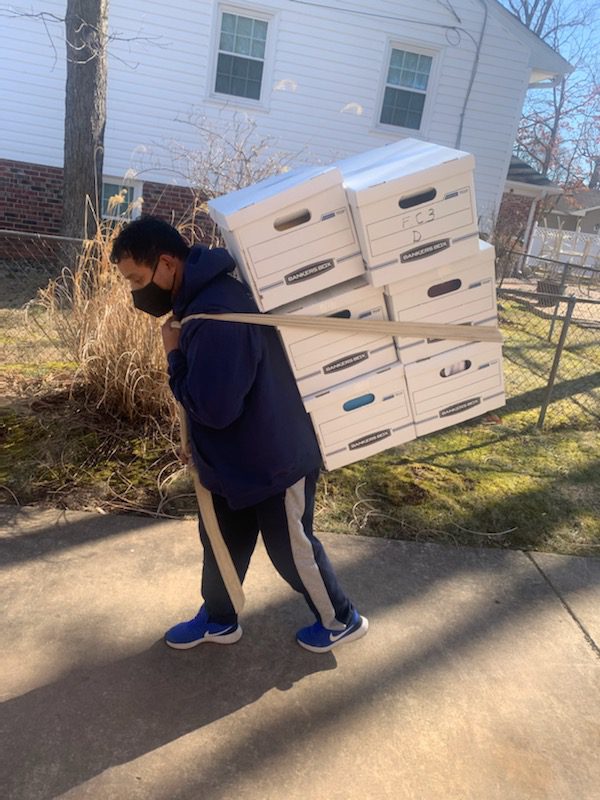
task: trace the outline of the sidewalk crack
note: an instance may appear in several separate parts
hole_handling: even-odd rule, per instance
[[[586,642],[598,658],[600,658],[600,648],[596,643],[585,627],[580,621],[574,611],[547,574],[543,570],[529,551],[521,551],[526,555],[545,581],[555,594],[569,615],[573,620],[580,630]]]

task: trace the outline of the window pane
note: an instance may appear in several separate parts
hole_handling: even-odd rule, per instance
[[[419,55],[415,53],[406,52],[405,54],[404,67],[411,70],[416,70],[419,62]]]
[[[236,26],[236,16],[228,13],[223,13],[222,20],[222,31],[225,32],[234,33]]]
[[[251,41],[250,37],[236,35],[235,40],[234,51],[239,54],[244,55],[249,55],[251,48]]]
[[[215,85],[215,91],[221,93],[230,94],[229,87],[230,89],[230,81],[229,77],[221,74],[217,74]]]
[[[236,33],[239,35],[251,37],[252,33],[253,24],[253,20],[247,17],[237,16],[237,26]]]
[[[410,88],[415,86],[416,73],[408,70],[403,69],[401,73],[400,85]]]
[[[232,65],[235,57],[229,55],[223,54],[219,54],[218,59],[217,72],[229,75],[233,74],[232,73]]]
[[[217,73],[215,85],[215,91],[227,94],[259,100],[260,96],[263,67],[262,62],[235,56],[219,54],[217,65]]]
[[[425,95],[421,94],[413,93],[409,93],[409,101],[408,106],[410,111],[417,112],[421,115],[424,107]]]
[[[392,49],[390,64],[392,66],[401,68],[403,66],[404,56],[405,54],[403,50]]]
[[[267,22],[260,20],[253,20],[253,38],[262,41],[266,41],[267,31]]]
[[[422,112],[424,105],[425,95],[401,90],[391,87],[386,87],[380,121],[385,124],[389,124],[414,129],[419,129],[422,117]]]
[[[419,59],[418,70],[423,73],[429,76],[430,72],[432,63],[432,57],[427,56],[423,55],[419,55]]]
[[[221,50],[233,51],[234,43],[234,37],[233,33],[222,32],[220,39],[220,44],[219,46]]]
[[[247,75],[249,79],[260,82],[262,77],[263,65],[261,62],[255,61],[247,61]]]
[[[260,81],[258,82],[249,80],[247,83],[247,97],[258,100],[260,99],[260,95],[261,85]],[[262,64],[261,69],[262,71]]]
[[[126,213],[133,202],[133,187],[124,187],[119,184],[109,183],[103,183],[102,190],[102,216],[118,216]],[[121,202],[115,202],[110,200],[119,194],[123,199]]]
[[[426,90],[428,83],[428,76],[421,73],[417,73],[415,79],[414,88]]]
[[[427,86],[432,63],[432,57],[395,49],[393,49],[390,60],[390,65],[388,73],[387,83],[397,86],[402,86],[406,88],[415,88],[425,90]]]
[[[231,73],[233,77],[238,78],[247,78],[247,67],[248,61],[245,59],[237,58],[233,58],[233,61]]]
[[[406,116],[405,127],[417,130],[419,129],[421,120],[421,115],[413,112],[409,112]]]
[[[215,81],[215,92],[256,99],[260,99],[263,65],[268,25],[266,21],[238,15],[223,13],[222,17],[218,59]]]
[[[402,70],[399,68],[390,66],[387,82],[394,85],[401,85],[401,78]]]
[[[260,40],[254,40],[253,38],[251,48],[251,55],[256,58],[264,59],[265,49],[265,42]]]
[[[231,89],[229,93],[236,96],[245,97],[247,96],[246,87],[246,82],[245,78],[239,77],[233,77],[231,80]]]

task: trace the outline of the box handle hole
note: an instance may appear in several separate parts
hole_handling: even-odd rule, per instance
[[[367,405],[375,401],[375,397],[373,393],[369,393],[364,395],[357,397],[347,401],[343,405],[343,411],[351,411]]]
[[[399,206],[403,209],[408,209],[421,204],[432,201],[436,196],[437,192],[435,188],[433,188],[426,191],[400,199]]]
[[[459,279],[453,279],[430,287],[427,292],[428,297],[433,298],[455,291],[461,288],[463,282]]]
[[[332,318],[337,318],[350,319],[351,317],[351,311],[346,309],[347,310],[341,310],[337,312],[331,314],[326,316]]]
[[[463,361],[456,362],[444,368],[440,371],[440,376],[444,378],[452,376],[460,373],[467,370],[471,367],[471,360],[465,360]]]
[[[279,231],[284,231],[294,227],[297,227],[311,220],[311,212],[307,209],[302,209],[304,210],[294,212],[293,214],[277,218],[274,222],[274,228]]]

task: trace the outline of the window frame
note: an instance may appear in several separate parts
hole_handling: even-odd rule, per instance
[[[102,220],[108,220],[121,221],[127,219],[133,220],[141,215],[141,204],[135,202],[142,198],[143,182],[133,179],[123,179],[108,175],[102,175],[102,194],[100,200],[100,211]],[[130,218],[124,215],[106,214],[102,213],[103,200],[104,196],[104,186],[107,184],[115,184],[120,187],[133,190],[133,198],[132,202],[133,208]]]
[[[232,105],[257,110],[268,110],[271,96],[274,44],[276,36],[277,10],[256,4],[246,6],[241,4],[219,3],[214,6],[211,40],[210,64],[208,73],[209,77],[205,99],[210,102],[220,105]],[[224,13],[256,19],[268,23],[260,95],[259,99],[249,98],[231,94],[220,93],[215,90],[218,58],[220,50],[220,40],[222,21],[222,17]]]
[[[398,132],[406,136],[427,136],[430,124],[433,99],[437,91],[442,50],[407,40],[397,40],[389,38],[385,50],[385,57],[381,75],[375,111],[374,130],[385,133]],[[431,57],[432,61],[427,88],[425,92],[425,100],[419,128],[412,128],[381,122],[385,92],[392,53],[394,49]],[[406,87],[406,91],[411,91],[410,87]],[[401,89],[404,87],[392,87]]]

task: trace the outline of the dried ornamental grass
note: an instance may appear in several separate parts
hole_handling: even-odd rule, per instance
[[[41,291],[37,300],[49,313],[55,333],[62,347],[76,364],[75,384],[84,388],[86,397],[98,407],[133,421],[142,418],[159,420],[173,417],[173,402],[167,381],[166,364],[160,331],[160,321],[135,311],[128,286],[109,259],[112,243],[119,230],[116,226],[103,225],[94,239],[85,242],[76,260],[76,267],[63,269],[61,276]]]

